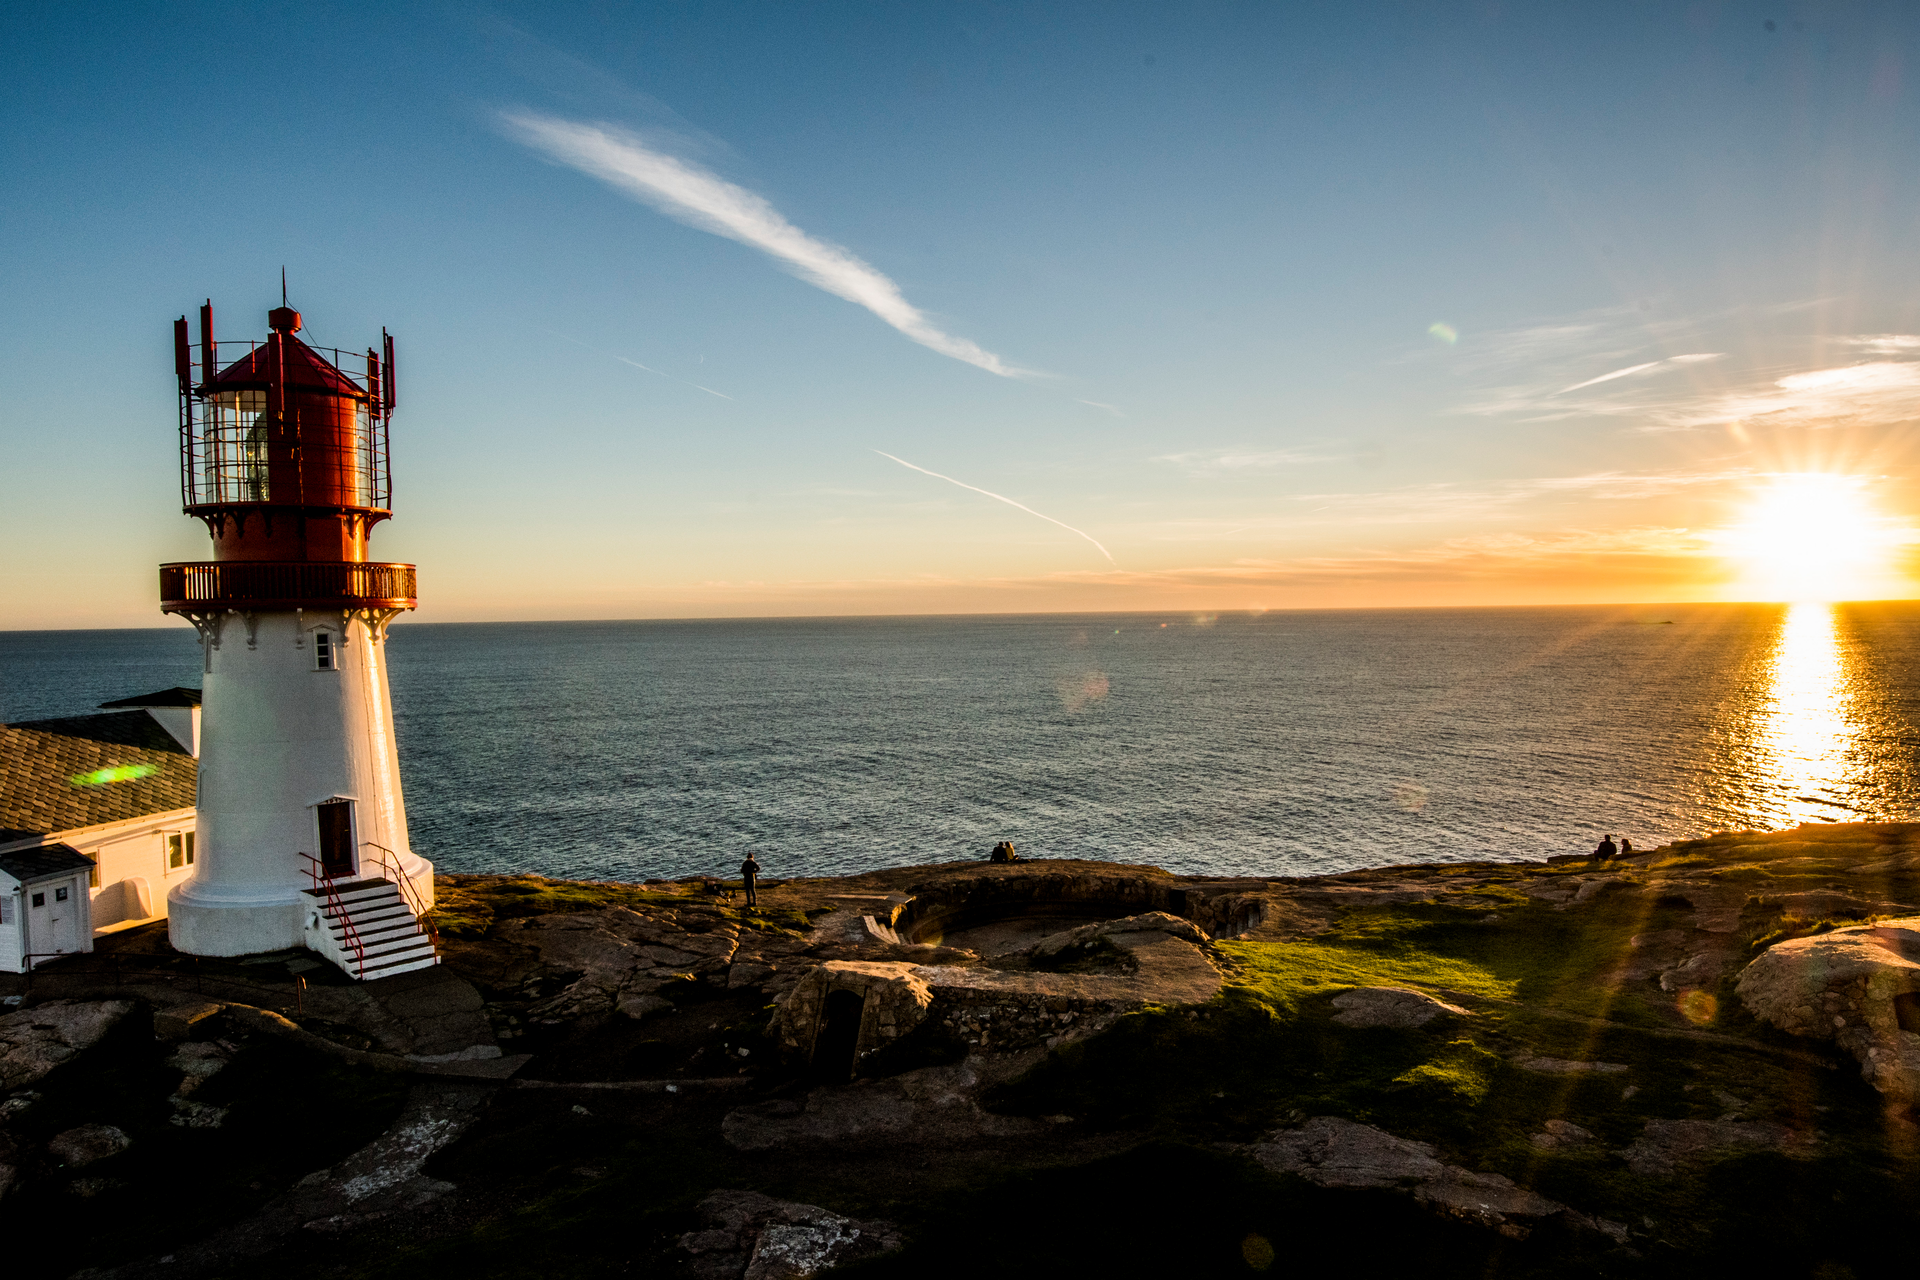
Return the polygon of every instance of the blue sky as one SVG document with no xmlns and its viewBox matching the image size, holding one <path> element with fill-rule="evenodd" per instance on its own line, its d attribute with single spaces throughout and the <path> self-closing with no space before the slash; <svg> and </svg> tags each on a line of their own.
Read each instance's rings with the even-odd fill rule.
<svg viewBox="0 0 1920 1280">
<path fill-rule="evenodd" d="M 1824 476 L 1809 520 L 1845 496 L 1856 594 L 1905 594 L 1919 498 L 1911 436 L 1920 401 L 1919 17 L 1903 5 L 614 5 L 10 7 L 0 21 L 1 468 L 8 477 L 0 627 L 154 625 L 153 564 L 206 556 L 204 533 L 179 514 L 168 324 L 210 295 L 223 336 L 263 335 L 283 264 L 314 339 L 354 347 L 391 328 L 401 348 L 394 521 L 376 534 L 375 554 L 421 564 L 424 620 L 1736 599 L 1776 585 L 1751 562 L 1753 511 L 1791 520 L 1801 475 Z M 848 298 L 850 275 L 820 277 L 685 200 L 723 197 L 912 308 L 919 339 Z M 1014 501 L 1018 507 L 897 464 L 883 453 Z M 599 163 L 566 148 L 592 131 Z"/>
</svg>

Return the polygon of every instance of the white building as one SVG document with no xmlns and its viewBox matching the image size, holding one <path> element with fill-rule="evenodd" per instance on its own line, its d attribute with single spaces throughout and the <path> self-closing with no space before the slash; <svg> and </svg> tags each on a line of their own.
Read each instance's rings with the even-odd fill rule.
<svg viewBox="0 0 1920 1280">
<path fill-rule="evenodd" d="M 94 937 L 165 917 L 167 891 L 195 873 L 197 858 L 196 801 L 199 691 L 179 688 L 105 704 L 100 714 L 0 725 L 0 972 L 22 972 L 57 955 L 92 951 Z"/>
</svg>

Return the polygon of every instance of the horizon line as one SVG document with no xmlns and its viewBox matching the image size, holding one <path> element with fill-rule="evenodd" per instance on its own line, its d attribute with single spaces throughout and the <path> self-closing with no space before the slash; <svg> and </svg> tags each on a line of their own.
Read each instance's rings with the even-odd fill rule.
<svg viewBox="0 0 1920 1280">
<path fill-rule="evenodd" d="M 1196 614 L 1260 616 L 1278 613 L 1368 613 L 1453 610 L 1464 611 L 1659 608 L 1719 608 L 1808 604 L 1844 605 L 1920 603 L 1920 596 L 1821 601 L 1762 599 L 1722 601 L 1610 601 L 1539 604 L 1446 604 L 1195 607 L 1129 610 L 1016 610 L 925 612 L 709 615 L 702 614 L 588 618 L 470 619 L 455 621 L 394 620 L 390 625 L 493 626 L 530 625 L 595 625 L 660 622 L 748 622 L 1070 617 L 1182 617 Z M 84 632 L 174 630 L 168 627 L 100 626 L 96 627 L 32 627 L 0 628 L 0 636 Z"/>
</svg>

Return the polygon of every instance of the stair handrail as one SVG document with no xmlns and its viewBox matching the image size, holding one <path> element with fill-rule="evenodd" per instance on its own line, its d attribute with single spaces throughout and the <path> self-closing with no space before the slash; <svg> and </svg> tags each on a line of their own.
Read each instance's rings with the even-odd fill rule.
<svg viewBox="0 0 1920 1280">
<path fill-rule="evenodd" d="M 324 864 L 320 859 L 301 851 L 298 855 L 310 863 L 308 871 L 317 891 L 324 892 L 326 903 L 343 926 L 343 945 L 352 948 L 356 963 L 356 979 L 365 975 L 365 949 L 345 904 L 338 891 L 334 875 L 324 874 Z"/>
<path fill-rule="evenodd" d="M 398 885 L 409 909 L 438 953 L 441 943 L 437 927 L 431 918 L 430 911 L 409 878 L 405 875 L 400 865 L 400 855 L 385 846 L 373 841 L 361 841 L 363 846 L 372 848 L 392 859 L 391 863 L 377 856 L 373 859 L 377 864 L 390 871 L 393 879 Z"/>
</svg>

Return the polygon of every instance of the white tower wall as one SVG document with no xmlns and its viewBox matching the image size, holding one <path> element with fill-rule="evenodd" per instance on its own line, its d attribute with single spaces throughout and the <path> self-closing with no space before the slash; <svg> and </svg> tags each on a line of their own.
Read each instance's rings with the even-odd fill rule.
<svg viewBox="0 0 1920 1280">
<path fill-rule="evenodd" d="M 334 799 L 352 800 L 353 844 L 358 876 L 391 878 L 396 865 L 424 906 L 433 902 L 432 864 L 411 854 L 394 737 L 384 644 L 384 619 L 311 611 L 253 613 L 252 617 L 232 613 L 202 631 L 208 659 L 204 676 L 197 812 L 199 851 L 196 873 L 168 894 L 170 937 L 177 948 L 191 954 L 233 956 L 300 946 L 314 907 L 312 863 L 300 855 L 320 855 L 318 804 Z M 316 632 L 328 631 L 332 669 L 316 662 Z"/>
</svg>

